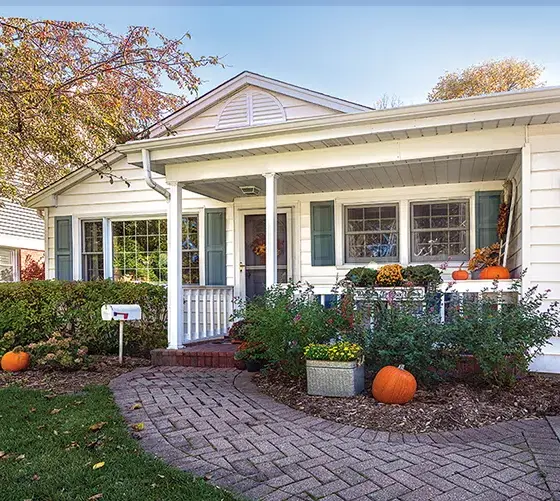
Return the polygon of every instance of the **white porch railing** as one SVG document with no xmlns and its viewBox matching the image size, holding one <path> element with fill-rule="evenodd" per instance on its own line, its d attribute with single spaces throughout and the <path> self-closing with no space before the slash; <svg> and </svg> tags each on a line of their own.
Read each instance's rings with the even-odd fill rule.
<svg viewBox="0 0 560 501">
<path fill-rule="evenodd" d="M 231 324 L 230 317 L 233 311 L 233 287 L 229 286 L 183 286 L 184 317 L 184 330 L 183 343 L 186 344 L 206 339 L 221 337 L 227 335 L 228 329 Z"/>
<path fill-rule="evenodd" d="M 493 280 L 467 280 L 463 281 L 457 281 L 450 284 L 446 282 L 440 285 L 439 289 L 440 295 L 439 299 L 440 305 L 430 305 L 439 307 L 439 312 L 442 323 L 446 321 L 446 315 L 452 302 L 456 305 L 461 305 L 466 298 L 476 296 L 481 297 L 484 295 L 494 297 L 498 310 L 505 303 L 517 300 L 518 292 L 512 290 L 513 280 L 499 280 L 495 284 Z M 391 293 L 391 301 L 398 301 L 405 298 L 415 298 L 419 301 L 424 301 L 424 289 L 416 287 L 412 289 L 397 287 L 395 288 L 378 289 L 378 296 L 380 300 L 388 300 L 388 294 Z M 314 287 L 313 292 L 323 306 L 328 307 L 338 299 L 339 295 L 333 293 L 332 288 L 324 286 Z"/>
</svg>

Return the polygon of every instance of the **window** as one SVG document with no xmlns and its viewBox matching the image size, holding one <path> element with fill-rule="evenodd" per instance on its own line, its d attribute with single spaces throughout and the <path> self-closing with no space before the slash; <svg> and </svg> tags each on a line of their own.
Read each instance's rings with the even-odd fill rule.
<svg viewBox="0 0 560 501">
<path fill-rule="evenodd" d="M 156 283 L 167 283 L 167 220 L 163 219 L 112 221 L 113 243 L 113 275 L 115 279 L 129 280 Z M 198 216 L 183 216 L 183 222 L 182 226 L 183 236 L 182 244 L 183 250 L 183 283 L 191 284 L 199 284 L 198 220 Z"/>
<path fill-rule="evenodd" d="M 423 261 L 444 261 L 448 259 L 455 260 L 467 260 L 469 253 L 468 235 L 469 231 L 468 201 L 447 201 L 444 202 L 415 203 L 411 205 L 411 213 L 412 217 L 411 226 L 412 253 L 411 260 L 416 262 Z"/>
<path fill-rule="evenodd" d="M 183 284 L 199 284 L 200 280 L 199 269 L 199 252 L 198 229 L 198 216 L 183 216 L 182 223 L 182 274 Z"/>
<path fill-rule="evenodd" d="M 347 207 L 346 212 L 345 238 L 346 242 L 346 262 L 350 263 L 375 261 L 380 262 L 398 262 L 398 205 L 381 205 L 379 206 Z"/>
<path fill-rule="evenodd" d="M 103 233 L 103 225 L 102 221 L 82 221 L 82 279 L 87 281 L 94 280 L 100 280 L 104 279 Z"/>
<path fill-rule="evenodd" d="M 12 249 L 0 248 L 0 282 L 11 282 L 15 280 L 15 254 Z"/>
</svg>

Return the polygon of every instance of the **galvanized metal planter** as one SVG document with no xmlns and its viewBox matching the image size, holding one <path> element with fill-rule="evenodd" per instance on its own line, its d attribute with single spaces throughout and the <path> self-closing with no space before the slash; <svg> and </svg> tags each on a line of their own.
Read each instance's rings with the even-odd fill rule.
<svg viewBox="0 0 560 501">
<path fill-rule="evenodd" d="M 307 391 L 309 395 L 313 395 L 335 397 L 345 397 L 357 395 L 364 390 L 364 364 L 356 361 L 346 362 L 314 360 L 306 360 L 307 372 Z"/>
</svg>

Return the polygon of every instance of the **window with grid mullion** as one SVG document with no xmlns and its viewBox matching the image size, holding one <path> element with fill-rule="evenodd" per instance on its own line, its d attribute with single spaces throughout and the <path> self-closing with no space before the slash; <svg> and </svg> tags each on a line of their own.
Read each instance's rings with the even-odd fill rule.
<svg viewBox="0 0 560 501">
<path fill-rule="evenodd" d="M 373 260 L 383 262 L 393 262 L 398 261 L 398 211 L 396 205 L 376 206 L 367 206 L 347 207 L 345 228 L 346 262 L 368 262 Z"/>
</svg>

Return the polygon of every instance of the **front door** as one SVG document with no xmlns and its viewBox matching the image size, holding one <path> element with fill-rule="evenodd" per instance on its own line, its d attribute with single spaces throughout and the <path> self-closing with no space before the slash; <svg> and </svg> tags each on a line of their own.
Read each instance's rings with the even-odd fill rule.
<svg viewBox="0 0 560 501">
<path fill-rule="evenodd" d="M 246 297 L 250 298 L 264 293 L 266 289 L 266 218 L 264 214 L 248 214 L 244 216 L 245 264 L 245 289 Z M 278 283 L 287 283 L 288 279 L 288 240 L 287 217 L 286 213 L 277 213 L 277 279 Z"/>
</svg>

